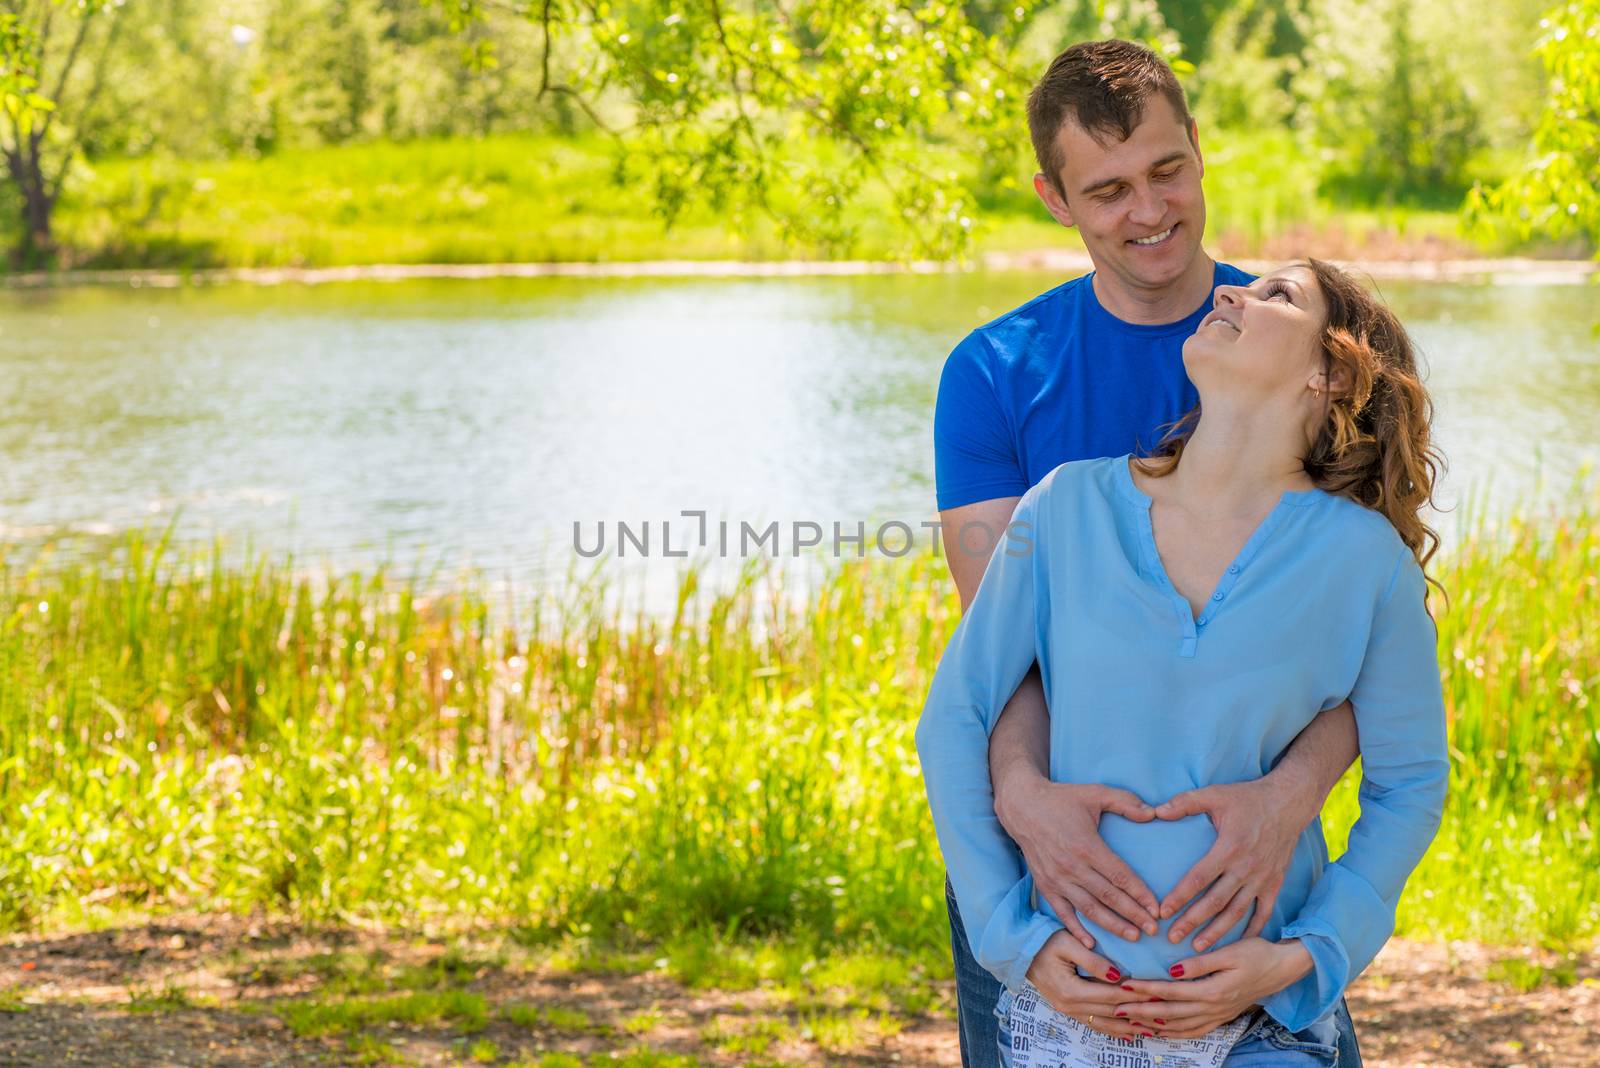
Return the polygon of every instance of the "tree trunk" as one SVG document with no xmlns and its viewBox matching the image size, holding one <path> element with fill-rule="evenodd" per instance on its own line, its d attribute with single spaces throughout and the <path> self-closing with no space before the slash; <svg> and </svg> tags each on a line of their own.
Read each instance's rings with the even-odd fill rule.
<svg viewBox="0 0 1600 1068">
<path fill-rule="evenodd" d="M 21 267 L 40 265 L 55 254 L 56 248 L 51 228 L 54 199 L 50 193 L 36 146 L 24 144 L 18 150 L 5 152 L 7 167 L 21 194 L 22 232 L 20 242 L 14 252 L 14 258 Z"/>
</svg>

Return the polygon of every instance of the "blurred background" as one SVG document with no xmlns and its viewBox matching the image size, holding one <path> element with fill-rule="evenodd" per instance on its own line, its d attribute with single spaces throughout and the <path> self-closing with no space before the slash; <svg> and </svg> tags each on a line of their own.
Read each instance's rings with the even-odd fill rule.
<svg viewBox="0 0 1600 1068">
<path fill-rule="evenodd" d="M 1441 646 L 1455 757 L 1450 813 L 1402 906 L 1398 939 L 1350 995 L 1373 1064 L 1586 1064 L 1599 1026 L 1600 592 L 1594 461 L 1600 454 L 1600 4 L 1595 0 L 1244 0 L 888 4 L 882 0 L 123 0 L 0 0 L 0 790 L 0 1061 L 53 1064 L 64 1045 L 107 1065 L 161 1040 L 174 1064 L 292 1062 L 574 1064 L 955 1063 L 942 878 L 910 732 L 956 615 L 954 586 L 926 543 L 900 560 L 869 552 L 879 523 L 933 519 L 931 411 L 943 358 L 969 330 L 1089 267 L 1080 242 L 1038 205 L 1022 100 L 1053 55 L 1084 38 L 1129 36 L 1166 55 L 1190 93 L 1207 165 L 1208 252 L 1250 267 L 1310 254 L 1355 264 L 1395 307 L 1420 344 L 1449 468 L 1438 496 Z M 686 511 L 785 531 L 781 555 L 666 557 L 662 524 Z M 789 552 L 795 522 L 868 530 L 866 556 Z M 1335 855 L 1358 809 L 1353 771 L 1323 814 Z M 653 553 L 618 553 L 617 523 L 654 528 Z M 575 552 L 605 524 L 614 540 L 597 559 Z"/>
</svg>

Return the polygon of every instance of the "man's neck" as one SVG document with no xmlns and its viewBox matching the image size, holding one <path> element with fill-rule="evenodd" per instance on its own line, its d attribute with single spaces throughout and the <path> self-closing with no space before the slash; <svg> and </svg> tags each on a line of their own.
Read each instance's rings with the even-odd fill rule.
<svg viewBox="0 0 1600 1068">
<path fill-rule="evenodd" d="M 1091 281 L 1096 298 L 1109 313 L 1125 322 L 1142 325 L 1159 325 L 1179 321 L 1190 315 L 1210 298 L 1213 288 L 1215 263 L 1207 254 L 1201 251 L 1181 277 L 1169 285 L 1152 289 L 1129 286 L 1114 275 L 1096 269 Z"/>
</svg>

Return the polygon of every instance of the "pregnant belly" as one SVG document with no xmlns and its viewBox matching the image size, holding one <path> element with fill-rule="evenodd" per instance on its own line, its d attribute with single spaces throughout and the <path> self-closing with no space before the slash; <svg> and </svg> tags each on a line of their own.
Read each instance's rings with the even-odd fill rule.
<svg viewBox="0 0 1600 1068">
<path fill-rule="evenodd" d="M 1101 818 L 1100 833 L 1110 849 L 1125 861 L 1159 901 L 1164 898 L 1216 841 L 1217 834 L 1208 816 L 1198 815 L 1174 821 L 1155 820 L 1140 824 L 1108 813 Z M 1191 943 L 1196 930 L 1175 944 L 1167 939 L 1171 926 L 1181 920 L 1190 904 L 1178 915 L 1159 921 L 1158 933 L 1129 941 L 1084 918 L 1085 927 L 1097 941 L 1097 952 L 1111 960 L 1124 974 L 1144 979 L 1169 979 L 1168 968 L 1174 963 L 1196 954 Z M 1254 913 L 1250 912 L 1210 948 L 1237 941 Z"/>
</svg>

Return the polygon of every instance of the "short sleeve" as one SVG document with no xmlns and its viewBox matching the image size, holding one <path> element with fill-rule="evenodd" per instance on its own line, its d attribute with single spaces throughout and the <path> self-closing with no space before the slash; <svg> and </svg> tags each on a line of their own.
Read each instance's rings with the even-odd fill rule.
<svg viewBox="0 0 1600 1068">
<path fill-rule="evenodd" d="M 948 356 L 941 375 L 934 416 L 935 473 L 938 509 L 944 510 L 993 499 L 1020 496 L 1030 487 L 1019 458 L 1013 432 L 995 382 L 996 364 L 993 348 L 980 332 L 970 333 Z"/>
</svg>

